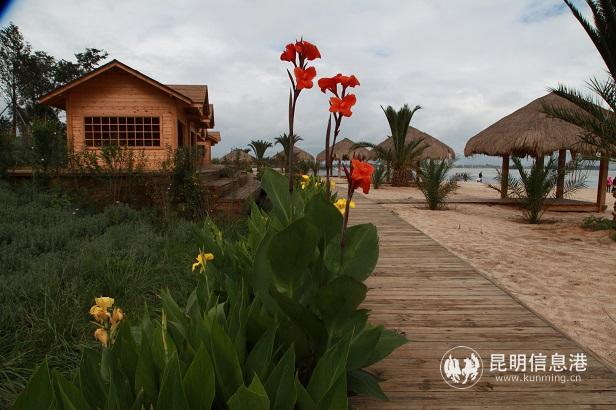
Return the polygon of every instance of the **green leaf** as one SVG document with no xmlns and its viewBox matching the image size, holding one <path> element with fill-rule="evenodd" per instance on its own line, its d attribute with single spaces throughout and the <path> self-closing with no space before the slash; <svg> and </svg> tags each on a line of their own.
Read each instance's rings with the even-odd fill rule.
<svg viewBox="0 0 616 410">
<path fill-rule="evenodd" d="M 348 410 L 349 406 L 347 396 L 347 381 L 346 374 L 341 374 L 338 378 L 322 398 L 316 405 L 316 410 Z"/>
<path fill-rule="evenodd" d="M 187 371 L 183 379 L 183 385 L 189 406 L 191 410 L 210 410 L 215 394 L 215 374 L 212 362 L 205 346 L 201 345 Z"/>
<path fill-rule="evenodd" d="M 276 331 L 275 327 L 266 331 L 251 350 L 247 358 L 244 366 L 245 370 L 245 379 L 248 380 L 255 374 L 259 375 L 259 379 L 266 380 L 272 361 L 272 357 Z"/>
<path fill-rule="evenodd" d="M 404 336 L 388 329 L 383 329 L 381 336 L 377 344 L 367 357 L 362 367 L 367 367 L 382 360 L 390 354 L 397 348 L 409 342 Z"/>
<path fill-rule="evenodd" d="M 279 173 L 269 168 L 264 171 L 261 183 L 262 187 L 272 204 L 272 208 L 271 215 L 276 218 L 281 226 L 285 226 L 289 224 L 291 220 L 290 209 L 290 194 L 288 188 L 288 181 L 286 177 Z"/>
<path fill-rule="evenodd" d="M 313 258 L 319 235 L 317 229 L 305 219 L 303 218 L 297 220 L 273 237 L 269 251 L 269 256 L 271 267 L 276 278 L 281 284 L 292 290 L 295 283 L 299 282 L 297 276 L 303 273 L 309 265 Z"/>
<path fill-rule="evenodd" d="M 101 408 L 104 406 L 106 398 L 106 389 L 100 373 L 100 368 L 101 354 L 97 351 L 87 348 L 83 352 L 81 362 L 79 369 L 79 385 L 89 404 L 94 408 Z"/>
<path fill-rule="evenodd" d="M 321 349 L 322 345 L 327 339 L 327 332 L 324 326 L 317 316 L 310 310 L 297 302 L 272 288 L 271 294 L 278 304 L 281 309 L 294 324 L 307 336 L 315 350 Z"/>
<path fill-rule="evenodd" d="M 338 383 L 341 376 L 343 376 L 346 384 L 346 368 L 350 342 L 350 335 L 346 335 L 324 353 L 318 361 L 308 384 L 307 389 L 314 401 L 318 404 L 329 391 Z"/>
<path fill-rule="evenodd" d="M 91 408 L 85 399 L 82 392 L 74 385 L 58 372 L 56 370 L 52 370 L 52 376 L 56 383 L 57 393 L 60 401 L 66 410 L 87 410 Z"/>
<path fill-rule="evenodd" d="M 295 387 L 295 355 L 294 348 L 292 345 L 285 353 L 272 371 L 266 382 L 265 386 L 272 403 L 272 410 L 292 410 L 296 401 L 297 395 Z"/>
<path fill-rule="evenodd" d="M 153 337 L 151 349 L 153 360 L 156 365 L 161 372 L 165 369 L 167 361 L 176 350 L 175 344 L 173 340 L 169 335 L 160 325 L 155 325 L 153 333 Z"/>
<path fill-rule="evenodd" d="M 247 388 L 242 384 L 229 400 L 227 403 L 230 409 L 231 410 L 270 410 L 270 401 L 264 388 L 258 376 L 255 375 L 249 387 Z"/>
<path fill-rule="evenodd" d="M 353 370 L 365 367 L 367 366 L 367 358 L 370 358 L 380 339 L 383 332 L 383 326 L 373 327 L 369 326 L 361 331 L 352 341 L 349 352 L 349 356 L 347 366 L 347 370 Z"/>
<path fill-rule="evenodd" d="M 348 373 L 348 389 L 352 392 L 359 394 L 364 394 L 375 398 L 379 400 L 386 401 L 388 400 L 385 394 L 380 387 L 376 378 L 368 372 L 361 370 L 355 370 Z"/>
<path fill-rule="evenodd" d="M 115 365 L 110 367 L 110 375 L 111 375 L 107 397 L 106 410 L 122 410 L 130 407 L 134 403 L 134 399 L 129 381 L 127 377 L 117 365 Z"/>
<path fill-rule="evenodd" d="M 297 406 L 299 410 L 316 410 L 316 404 L 306 389 L 302 384 L 296 376 L 295 381 L 295 387 L 297 394 Z"/>
<path fill-rule="evenodd" d="M 141 344 L 141 351 L 138 359 L 135 377 L 134 389 L 137 391 L 143 390 L 144 394 L 144 402 L 147 408 L 156 401 L 158 395 L 159 373 L 158 369 L 155 364 L 153 359 L 150 345 L 151 341 L 144 339 Z"/>
<path fill-rule="evenodd" d="M 160 390 L 157 401 L 156 408 L 158 410 L 180 410 L 189 409 L 187 399 L 183 388 L 179 362 L 176 351 L 174 352 L 168 362 L 163 377 Z"/>
<path fill-rule="evenodd" d="M 374 269 L 378 260 L 379 250 L 379 241 L 376 227 L 372 224 L 354 225 L 346 230 L 345 243 L 339 274 L 340 275 L 348 275 L 362 282 L 370 276 Z"/>
<path fill-rule="evenodd" d="M 53 389 L 48 366 L 47 360 L 45 359 L 34 374 L 31 377 L 25 388 L 17 398 L 12 408 L 14 410 L 48 410 L 53 404 Z"/>
<path fill-rule="evenodd" d="M 350 318 L 360 304 L 364 301 L 368 287 L 349 276 L 344 275 L 337 278 L 318 291 L 313 300 L 313 304 L 319 313 L 323 321 L 329 326 L 333 326 Z"/>
<path fill-rule="evenodd" d="M 325 238 L 326 243 L 339 234 L 341 230 L 343 222 L 343 217 L 336 207 L 328 201 L 321 195 L 316 195 L 307 203 L 305 210 L 305 218 L 318 229 L 319 233 Z"/>
<path fill-rule="evenodd" d="M 211 320 L 209 328 L 210 332 L 210 337 L 204 341 L 207 345 L 215 370 L 217 387 L 222 394 L 224 400 L 228 400 L 243 383 L 242 372 L 237 354 L 232 341 L 217 322 Z"/>
</svg>

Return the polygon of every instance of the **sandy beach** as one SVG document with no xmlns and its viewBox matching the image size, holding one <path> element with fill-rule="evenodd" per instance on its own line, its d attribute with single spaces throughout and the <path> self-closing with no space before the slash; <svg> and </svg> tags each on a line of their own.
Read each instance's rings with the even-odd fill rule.
<svg viewBox="0 0 616 410">
<path fill-rule="evenodd" d="M 518 209 L 500 206 L 465 204 L 450 204 L 446 210 L 430 211 L 418 205 L 387 203 L 385 207 L 394 211 L 407 221 L 470 263 L 491 280 L 517 298 L 564 333 L 584 347 L 592 351 L 601 359 L 616 369 L 616 276 L 616 244 L 605 231 L 593 232 L 582 229 L 580 223 L 589 213 L 546 212 L 540 225 L 525 224 Z M 410 198 L 424 198 L 417 188 L 396 188 L 387 186 L 380 189 L 371 189 L 369 199 L 403 200 Z M 498 193 L 482 184 L 475 182 L 462 183 L 454 198 L 477 197 L 497 197 Z M 571 198 L 592 201 L 596 195 L 596 189 L 584 189 Z M 608 199 L 608 210 L 602 216 L 611 217 L 610 211 L 615 199 L 610 195 Z"/>
</svg>

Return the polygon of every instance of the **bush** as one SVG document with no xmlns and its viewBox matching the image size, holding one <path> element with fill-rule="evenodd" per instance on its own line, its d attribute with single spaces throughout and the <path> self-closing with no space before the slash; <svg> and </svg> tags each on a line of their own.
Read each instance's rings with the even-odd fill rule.
<svg viewBox="0 0 616 410">
<path fill-rule="evenodd" d="M 175 151 L 172 174 L 172 181 L 170 189 L 171 194 L 176 210 L 180 216 L 193 220 L 203 220 L 209 211 L 210 206 L 208 194 L 200 182 L 197 175 L 197 162 L 195 152 L 189 148 L 185 147 L 181 147 Z"/>
<path fill-rule="evenodd" d="M 365 281 L 373 271 L 378 258 L 378 235 L 373 224 L 356 225 L 346 230 L 344 247 L 341 242 L 342 214 L 318 189 L 297 189 L 291 198 L 285 176 L 267 169 L 262 181 L 271 203 L 271 211 L 267 215 L 253 204 L 246 234 L 237 239 L 227 238 L 214 222 L 208 220 L 197 241 L 208 254 L 200 252 L 193 267 L 204 271 L 183 308 L 167 291 L 161 293 L 163 313 L 160 321 L 151 321 L 147 314 L 130 328 L 126 320 L 112 326 L 103 314 L 103 338 L 103 350 L 84 350 L 79 372 L 71 380 L 61 376 L 44 362 L 16 403 L 17 409 L 39 404 L 76 408 L 245 408 L 248 402 L 252 409 L 317 409 L 348 408 L 347 394 L 368 394 L 380 399 L 386 399 L 376 376 L 363 369 L 383 359 L 407 339 L 392 331 L 368 323 L 369 311 L 359 308 L 367 293 Z M 106 295 L 112 295 L 118 288 L 105 288 Z M 127 309 L 127 315 L 138 316 Z"/>
<path fill-rule="evenodd" d="M 447 161 L 439 161 L 429 160 L 422 162 L 418 174 L 417 185 L 424 195 L 430 210 L 434 210 L 439 209 L 445 206 L 448 196 L 454 192 L 458 187 L 457 180 L 454 178 L 447 179 L 447 175 L 451 167 L 451 163 Z"/>
<path fill-rule="evenodd" d="M 591 215 L 585 218 L 581 224 L 582 228 L 587 229 L 592 231 L 607 230 L 616 229 L 616 223 L 612 220 L 607 218 L 601 217 L 596 217 Z"/>
<path fill-rule="evenodd" d="M 375 189 L 379 189 L 383 183 L 385 183 L 388 174 L 386 166 L 382 163 L 379 162 L 376 166 L 374 172 L 372 176 L 372 184 Z"/>
<path fill-rule="evenodd" d="M 56 171 L 66 166 L 68 158 L 68 152 L 64 129 L 57 122 L 37 120 L 32 124 L 32 140 L 34 151 L 34 157 L 31 165 L 36 169 L 42 170 L 43 172 Z"/>
</svg>

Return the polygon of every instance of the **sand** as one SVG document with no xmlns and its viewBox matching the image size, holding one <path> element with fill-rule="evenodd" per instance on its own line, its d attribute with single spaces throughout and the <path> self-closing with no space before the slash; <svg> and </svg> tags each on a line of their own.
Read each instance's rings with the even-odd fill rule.
<svg viewBox="0 0 616 410">
<path fill-rule="evenodd" d="M 589 213 L 576 213 L 548 212 L 543 216 L 544 223 L 533 225 L 525 223 L 518 209 L 500 206 L 465 204 L 451 204 L 447 210 L 431 211 L 417 205 L 403 204 L 383 204 L 407 221 L 477 268 L 482 273 L 585 348 L 616 369 L 616 243 L 610 239 L 607 232 L 592 232 L 581 229 L 580 223 Z M 370 191 L 369 199 L 386 199 L 424 198 L 416 188 L 385 188 Z M 498 193 L 476 182 L 463 183 L 454 198 L 477 197 L 497 197 Z M 576 194 L 574 199 L 594 200 L 597 191 L 588 189 Z M 614 197 L 608 196 L 608 210 L 613 206 Z M 607 210 L 602 216 L 612 217 Z"/>
</svg>

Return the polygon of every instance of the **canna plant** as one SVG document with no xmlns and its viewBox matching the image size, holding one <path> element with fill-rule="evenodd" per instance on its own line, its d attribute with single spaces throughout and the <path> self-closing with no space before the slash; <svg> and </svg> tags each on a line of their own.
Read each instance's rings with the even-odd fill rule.
<svg viewBox="0 0 616 410">
<path fill-rule="evenodd" d="M 425 197 L 429 210 L 434 210 L 442 208 L 445 206 L 448 196 L 452 194 L 458 187 L 457 179 L 455 177 L 447 178 L 447 175 L 451 168 L 451 163 L 445 160 L 439 161 L 432 160 L 422 161 L 418 174 L 417 183 L 418 187 Z"/>
</svg>

